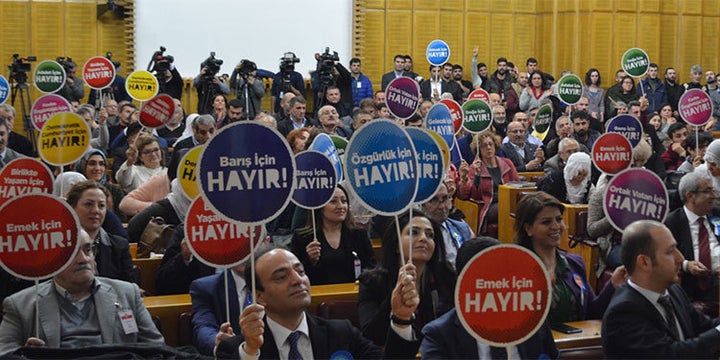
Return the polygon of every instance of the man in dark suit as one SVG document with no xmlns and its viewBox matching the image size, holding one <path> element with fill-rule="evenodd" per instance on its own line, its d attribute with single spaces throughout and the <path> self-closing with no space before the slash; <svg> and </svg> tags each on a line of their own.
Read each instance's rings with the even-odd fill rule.
<svg viewBox="0 0 720 360">
<path fill-rule="evenodd" d="M 709 275 L 711 270 L 720 270 L 720 248 L 714 226 L 707 220 L 707 216 L 711 213 L 715 196 L 712 179 L 701 172 L 692 172 L 682 177 L 678 186 L 679 197 L 684 201 L 684 206 L 673 211 L 666 217 L 665 224 L 670 230 L 678 243 L 678 249 L 683 255 L 685 259 L 682 266 L 683 273 L 682 280 L 682 287 L 692 301 L 699 301 L 708 306 L 709 313 L 717 314 L 718 302 L 718 277 Z"/>
<path fill-rule="evenodd" d="M 622 239 L 622 260 L 630 277 L 628 285 L 617 288 L 605 314 L 602 324 L 602 343 L 604 352 L 607 358 L 717 358 L 720 354 L 720 319 L 711 320 L 693 307 L 682 288 L 677 284 L 683 258 L 669 229 L 661 223 L 650 220 L 641 220 L 633 223 L 625 228 Z"/>
<path fill-rule="evenodd" d="M 459 319 L 455 308 L 437 319 L 427 324 L 422 330 L 424 335 L 420 351 L 423 359 L 484 359 L 502 355 L 503 350 L 510 350 L 510 358 L 535 359 L 554 359 L 559 357 L 559 352 L 554 342 L 550 328 L 546 323 L 541 326 L 536 333 L 523 343 L 506 349 L 496 348 L 480 343 L 464 328 Z M 462 271 L 472 257 L 486 248 L 500 244 L 499 240 L 489 237 L 480 237 L 465 241 L 458 251 L 456 262 L 458 273 Z M 508 358 L 506 353 L 503 358 Z"/>
<path fill-rule="evenodd" d="M 185 149 L 190 149 L 196 146 L 203 145 L 213 136 L 216 129 L 215 121 L 211 115 L 205 114 L 206 115 L 201 115 L 194 118 L 191 124 L 192 132 L 192 136 L 188 137 L 177 142 L 174 147 L 174 150 Z"/>
<path fill-rule="evenodd" d="M 8 138 L 5 145 L 16 152 L 29 157 L 36 157 L 37 155 L 31 141 L 26 137 L 14 131 L 13 128 L 15 123 L 16 111 L 14 107 L 9 104 L 0 104 L 0 120 L 4 120 L 6 122 L 8 129 Z"/>
<path fill-rule="evenodd" d="M 289 116 L 282 120 L 278 121 L 277 125 L 277 129 L 285 138 L 292 130 L 306 127 L 311 127 L 318 126 L 317 120 L 306 117 L 306 102 L 304 98 L 300 96 L 295 96 L 289 100 Z"/>
<path fill-rule="evenodd" d="M 383 74 L 381 82 L 381 91 L 385 91 L 389 83 L 396 78 L 403 77 L 408 75 L 405 70 L 405 59 L 403 55 L 397 54 L 394 58 L 394 71 Z"/>
<path fill-rule="evenodd" d="M 524 125 L 521 121 L 514 120 L 508 124 L 507 130 L 508 142 L 501 145 L 498 155 L 505 158 L 510 159 L 518 172 L 541 171 L 544 160 L 544 152 L 542 148 L 527 141 L 526 140 L 526 129 Z"/>
<path fill-rule="evenodd" d="M 442 67 L 430 65 L 430 78 L 423 81 L 420 85 L 421 94 L 423 98 L 437 103 L 441 98 L 442 94 L 447 93 L 452 94 L 454 100 L 461 104 L 462 100 L 462 89 L 453 81 L 446 81 L 442 75 Z"/>
<path fill-rule="evenodd" d="M 263 359 L 277 359 L 282 352 L 288 359 L 327 359 L 336 356 L 351 358 L 381 358 L 383 354 L 380 348 L 361 335 L 360 331 L 352 326 L 349 320 L 333 320 L 320 318 L 305 313 L 311 302 L 310 284 L 302 264 L 292 252 L 278 247 L 266 247 L 255 254 L 256 304 L 249 305 L 243 310 L 239 321 L 242 334 L 234 336 L 221 342 L 216 350 L 218 358 L 239 358 L 241 350 L 245 355 Z M 393 292 L 392 301 L 392 325 L 388 332 L 388 339 L 383 355 L 391 358 L 413 358 L 419 346 L 419 341 L 412 341 L 414 335 L 410 326 L 414 319 L 413 314 L 420 301 L 411 274 L 401 278 Z M 245 282 L 251 282 L 253 275 L 248 267 L 245 274 Z"/>
<path fill-rule="evenodd" d="M 26 157 L 26 156 L 14 151 L 8 147 L 10 129 L 8 127 L 6 121 L 0 121 L 0 170 L 9 162 L 18 158 Z"/>
</svg>

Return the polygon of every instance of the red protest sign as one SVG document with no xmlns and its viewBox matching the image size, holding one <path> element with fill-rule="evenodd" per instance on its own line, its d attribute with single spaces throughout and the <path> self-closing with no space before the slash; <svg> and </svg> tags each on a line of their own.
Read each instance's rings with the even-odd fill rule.
<svg viewBox="0 0 720 360">
<path fill-rule="evenodd" d="M 31 158 L 20 158 L 11 161 L 4 166 L 0 172 L 0 206 L 11 199 L 22 195 L 34 193 L 42 193 L 51 194 L 53 189 L 53 176 L 48 167 L 38 160 Z"/>
<path fill-rule="evenodd" d="M 455 100 L 449 99 L 444 99 L 439 101 L 444 104 L 449 108 L 453 122 L 454 130 L 456 134 L 462 127 L 463 118 L 463 114 L 461 106 Z"/>
<path fill-rule="evenodd" d="M 594 142 L 592 150 L 592 161 L 598 169 L 605 173 L 613 175 L 631 166 L 632 158 L 632 146 L 629 140 L 619 133 L 608 132 L 602 135 Z"/>
<path fill-rule="evenodd" d="M 191 252 L 204 263 L 210 266 L 225 267 L 232 267 L 245 261 L 250 254 L 250 243 L 251 235 L 256 247 L 264 237 L 262 225 L 251 226 L 237 222 L 232 223 L 225 220 L 206 206 L 202 197 L 197 196 L 191 205 L 186 218 L 185 233 Z"/>
<path fill-rule="evenodd" d="M 104 57 L 97 56 L 91 58 L 84 64 L 82 76 L 85 81 L 90 88 L 98 90 L 103 89 L 111 85 L 114 80 L 116 74 L 114 65 L 111 60 Z"/>
<path fill-rule="evenodd" d="M 549 311 L 551 300 L 550 281 L 539 258 L 530 251 L 520 246 L 508 244 L 495 246 L 484 250 L 474 256 L 460 274 L 457 280 L 455 295 L 455 305 L 459 319 L 467 331 L 481 342 L 494 346 L 510 346 L 523 342 L 533 335 L 544 322 Z"/>
<path fill-rule="evenodd" d="M 0 230 L 0 264 L 10 275 L 29 280 L 37 280 L 51 277 L 62 271 L 72 260 L 77 250 L 79 223 L 74 211 L 66 202 L 47 194 L 32 194 L 18 197 L 6 203 L 0 210 L 0 218 L 4 220 Z"/>
<path fill-rule="evenodd" d="M 140 116 L 139 120 L 142 125 L 148 128 L 157 128 L 163 126 L 170 119 L 174 112 L 175 104 L 172 97 L 166 94 L 160 94 L 144 104 L 140 112 Z"/>
<path fill-rule="evenodd" d="M 481 89 L 476 89 L 471 92 L 468 96 L 468 100 L 475 99 L 480 99 L 484 101 L 489 104 L 490 103 L 489 94 L 486 90 L 479 88 Z"/>
</svg>

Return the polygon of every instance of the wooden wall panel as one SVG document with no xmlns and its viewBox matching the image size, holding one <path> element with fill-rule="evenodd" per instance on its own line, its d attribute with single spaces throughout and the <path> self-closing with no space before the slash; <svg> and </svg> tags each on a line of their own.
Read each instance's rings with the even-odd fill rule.
<svg viewBox="0 0 720 360">
<path fill-rule="evenodd" d="M 641 16 L 637 18 L 638 24 L 637 34 L 638 37 L 636 46 L 642 48 L 647 52 L 651 62 L 656 62 L 659 58 L 659 49 L 660 39 L 658 35 L 660 32 L 660 24 L 657 20 L 658 16 Z"/>
<path fill-rule="evenodd" d="M 580 13 L 577 20 L 577 44 L 576 48 L 577 58 L 577 65 L 574 72 L 584 80 L 584 73 L 590 68 L 594 66 L 592 56 L 595 45 L 593 41 L 593 34 L 591 26 L 591 15 L 587 13 Z"/>
<path fill-rule="evenodd" d="M 440 3 L 440 10 L 443 11 L 462 11 L 464 8 L 464 0 L 441 0 Z"/>
<path fill-rule="evenodd" d="M 64 14 L 65 20 L 65 27 L 64 34 L 73 34 L 67 37 L 63 55 L 72 57 L 81 68 L 85 61 L 91 57 L 105 55 L 103 51 L 98 51 L 98 40 L 97 31 L 88 31 L 88 29 L 97 29 L 96 2 L 78 2 L 76 3 L 66 3 Z M 79 71 L 77 74 L 81 75 Z"/>
<path fill-rule="evenodd" d="M 720 3 L 716 0 L 705 0 L 703 1 L 702 10 L 702 14 L 707 17 L 710 16 L 716 16 L 714 17 L 720 16 Z"/>
<path fill-rule="evenodd" d="M 413 57 L 414 71 L 422 76 L 427 78 L 429 76 L 428 63 L 426 59 L 425 52 L 429 43 L 433 40 L 439 38 L 440 28 L 440 19 L 437 15 L 437 12 L 416 11 L 413 16 L 414 30 L 413 32 L 412 43 L 408 43 L 407 53 L 411 51 L 411 45 L 414 55 Z"/>
<path fill-rule="evenodd" d="M 682 29 L 679 34 L 678 55 L 678 60 L 676 68 L 679 82 L 687 82 L 690 78 L 689 73 L 691 67 L 695 64 L 700 64 L 706 69 L 712 64 L 701 64 L 701 51 L 703 45 L 700 40 L 698 35 L 702 33 L 702 18 L 698 16 L 683 16 L 681 24 Z"/>
<path fill-rule="evenodd" d="M 378 9 L 385 10 L 385 0 L 356 0 L 356 3 L 361 3 L 362 6 L 367 9 Z"/>
<path fill-rule="evenodd" d="M 637 12 L 638 8 L 638 0 L 623 0 L 621 1 L 615 1 L 611 2 L 615 5 L 615 11 L 618 12 L 629 12 L 633 13 Z"/>
<path fill-rule="evenodd" d="M 704 1 L 700 0 L 681 0 L 680 3 L 680 8 L 679 12 L 685 15 L 701 15 L 703 8 L 702 6 Z"/>
<path fill-rule="evenodd" d="M 438 1 L 434 0 L 414 0 L 413 9 L 414 11 L 423 10 L 433 11 L 437 12 L 439 10 L 439 6 Z"/>
<path fill-rule="evenodd" d="M 368 31 L 366 30 L 358 43 L 356 56 L 362 59 L 361 68 L 363 73 L 370 78 L 373 83 L 375 88 L 379 88 L 382 74 L 386 72 L 384 65 L 386 61 L 393 61 L 389 57 L 394 56 L 384 52 L 385 36 L 385 11 L 372 10 L 364 13 Z"/>
<path fill-rule="evenodd" d="M 464 20 L 462 14 L 459 12 L 443 12 L 440 14 L 439 33 L 439 38 L 445 41 L 449 46 L 451 50 L 451 55 L 449 62 L 454 64 L 458 63 L 462 64 L 466 57 L 471 57 L 472 51 L 466 53 L 463 41 L 464 35 Z M 427 44 L 424 45 L 423 49 L 427 49 Z"/>
<path fill-rule="evenodd" d="M 664 0 L 660 2 L 660 12 L 664 14 L 670 15 L 672 14 L 677 15 L 679 11 L 679 5 L 678 3 L 682 0 Z"/>
<path fill-rule="evenodd" d="M 643 0 L 638 2 L 638 11 L 643 14 L 656 13 L 660 11 L 660 2 L 664 2 L 669 0 Z"/>
<path fill-rule="evenodd" d="M 592 67 L 597 68 L 600 72 L 604 80 L 603 86 L 610 86 L 614 78 L 614 73 L 619 67 L 619 61 L 614 59 L 611 49 L 613 41 L 612 37 L 607 35 L 609 31 L 613 31 L 613 15 L 610 13 L 598 12 L 591 15 L 590 27 L 592 36 L 589 42 L 591 49 L 591 60 L 586 66 L 588 69 Z"/>
<path fill-rule="evenodd" d="M 636 37 L 637 31 L 636 14 L 618 13 L 614 14 L 614 25 L 612 29 L 615 35 L 612 51 L 612 60 L 611 65 L 617 66 L 619 68 L 621 65 L 621 59 L 623 54 L 629 49 L 638 46 Z"/>
<path fill-rule="evenodd" d="M 61 2 L 31 2 L 32 29 L 32 51 L 38 58 L 38 60 L 55 59 L 56 57 L 65 55 L 65 43 L 64 28 L 63 5 Z"/>
<path fill-rule="evenodd" d="M 490 15 L 486 13 L 465 12 L 465 41 L 464 45 L 466 49 L 466 58 L 463 63 L 468 70 L 471 63 L 472 52 L 475 47 L 479 47 L 478 62 L 490 63 L 490 39 L 491 35 L 490 26 Z"/>
<path fill-rule="evenodd" d="M 514 25 L 515 31 L 512 43 L 513 45 L 511 59 L 515 64 L 518 67 L 523 70 L 525 69 L 525 61 L 530 57 L 537 57 L 535 51 L 536 45 L 535 41 L 536 31 L 535 21 L 533 15 L 524 15 L 516 14 L 514 17 Z M 538 61 L 542 63 L 543 60 L 538 58 Z"/>
<path fill-rule="evenodd" d="M 390 0 L 386 2 L 386 9 L 389 10 L 411 10 L 413 7 L 413 1 L 411 0 Z"/>
<path fill-rule="evenodd" d="M 32 56 L 31 49 L 30 3 L 27 1 L 19 1 L 17 2 L 0 2 L 0 13 L 2 13 L 2 21 L 0 21 L 0 53 L 0 65 L 2 69 L 1 73 L 7 76 L 7 65 L 11 64 L 12 55 L 17 53 L 21 57 Z"/>
<path fill-rule="evenodd" d="M 720 19 L 716 17 L 703 17 L 702 22 L 702 32 L 700 40 L 701 46 L 701 53 L 700 62 L 704 68 L 705 71 L 712 70 L 716 72 L 720 72 L 717 66 L 718 50 L 717 42 L 718 40 L 718 34 L 720 34 Z"/>
<path fill-rule="evenodd" d="M 385 72 L 393 70 L 393 57 L 397 54 L 405 54 L 410 53 L 413 35 L 412 11 L 404 11 L 386 10 L 385 33 Z"/>
<path fill-rule="evenodd" d="M 509 14 L 492 14 L 490 19 L 491 23 L 491 38 L 490 47 L 491 63 L 496 64 L 496 59 L 500 57 L 505 57 L 510 59 L 512 56 L 512 46 L 514 34 L 513 23 L 513 16 Z M 488 64 L 488 67 L 493 69 L 496 67 Z"/>
<path fill-rule="evenodd" d="M 661 27 L 660 25 L 659 39 L 660 38 L 658 56 L 659 58 L 657 62 L 660 68 L 659 70 L 664 74 L 665 69 L 668 67 L 676 67 L 678 58 L 677 59 L 678 19 L 677 15 L 661 15 L 660 18 Z"/>
</svg>

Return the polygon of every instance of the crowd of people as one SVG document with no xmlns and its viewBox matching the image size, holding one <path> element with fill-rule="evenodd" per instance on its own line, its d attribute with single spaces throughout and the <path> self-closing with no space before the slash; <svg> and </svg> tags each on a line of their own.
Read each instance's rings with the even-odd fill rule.
<svg viewBox="0 0 720 360">
<path fill-rule="evenodd" d="M 699 65 L 691 67 L 691 81 L 680 85 L 671 66 L 660 80 L 658 64 L 651 63 L 646 77 L 639 81 L 618 69 L 614 83 L 605 89 L 598 69 L 587 70 L 581 100 L 570 106 L 559 99 L 553 75 L 542 71 L 536 58 L 527 58 L 525 70 L 500 57 L 492 74 L 474 49 L 470 77 L 466 79 L 461 64 L 430 65 L 427 79 L 414 71 L 411 56 L 395 55 L 393 70 L 383 75 L 378 89 L 361 71 L 361 59 L 352 58 L 348 69 L 334 61 L 328 75 L 332 84 L 319 86 L 318 74 L 312 74 L 312 94 L 307 94 L 302 75 L 289 68 L 275 74 L 270 91 L 271 107 L 263 110 L 261 100 L 266 94 L 256 68 L 240 63 L 229 80 L 207 75 L 207 65 L 193 81 L 202 99 L 196 113 L 186 114 L 176 87 L 180 75 L 172 65 L 164 74 L 161 90 L 175 98 L 175 111 L 165 126 L 152 130 L 139 125 L 139 111 L 119 87 L 100 104 L 78 104 L 85 96 L 69 90 L 59 93 L 77 104 L 76 111 L 91 127 L 92 148 L 75 164 L 56 170 L 60 186 L 56 195 L 67 200 L 80 219 L 82 247 L 73 263 L 77 271 L 58 275 L 42 289 L 61 310 L 58 328 L 44 328 L 38 339 L 21 309 L 30 306 L 28 285 L 3 271 L 0 288 L 5 317 L 0 325 L 0 354 L 25 346 L 46 345 L 60 347 L 136 341 L 163 342 L 139 301 L 140 288 L 122 284 L 139 281 L 133 273 L 128 244 L 138 242 L 149 221 L 159 217 L 176 228 L 157 273 L 155 295 L 191 293 L 193 301 L 194 344 L 204 355 L 278 357 L 279 352 L 324 359 L 346 345 L 355 357 L 391 355 L 413 357 L 419 349 L 423 357 L 447 356 L 490 358 L 497 349 L 485 345 L 471 346 L 454 344 L 469 334 L 456 328 L 457 320 L 453 298 L 456 277 L 476 251 L 498 244 L 498 186 L 520 180 L 523 172 L 544 172 L 537 184 L 540 191 L 523 197 L 517 207 L 513 241 L 538 255 L 552 280 L 552 302 L 547 324 L 525 342 L 507 349 L 515 357 L 559 356 L 549 331 L 549 325 L 603 317 L 603 343 L 609 356 L 660 354 L 666 356 L 718 355 L 720 332 L 708 334 L 711 323 L 703 314 L 717 315 L 720 254 L 717 210 L 720 203 L 720 141 L 712 141 L 720 114 L 719 77 L 712 71 L 703 72 Z M 487 90 L 493 115 L 490 130 L 477 134 L 457 132 L 448 170 L 434 197 L 395 219 L 372 214 L 341 183 L 327 205 L 311 212 L 291 204 L 266 227 L 271 241 L 256 254 L 255 274 L 246 263 L 222 272 L 197 261 L 189 250 L 183 227 L 190 201 L 175 177 L 179 161 L 189 149 L 206 144 L 221 127 L 240 121 L 259 121 L 278 130 L 295 154 L 305 151 L 319 133 L 351 139 L 356 130 L 378 118 L 388 118 L 403 126 L 423 127 L 429 108 L 444 98 L 463 103 L 474 88 Z M 603 194 L 612 175 L 602 173 L 591 163 L 590 153 L 609 120 L 622 113 L 637 117 L 644 130 L 641 142 L 633 149 L 632 167 L 643 167 L 664 179 L 676 201 L 664 224 L 642 221 L 619 233 L 603 214 Z M 346 322 L 326 320 L 304 313 L 310 303 L 309 285 L 359 282 L 357 330 Z M 564 231 L 563 204 L 589 204 L 588 235 L 597 240 L 600 250 L 599 264 L 586 264 L 582 258 L 558 249 Z M 100 299 L 107 285 L 122 295 L 136 313 L 137 337 L 108 337 Z M 395 119 L 385 103 L 385 88 L 398 76 L 418 80 L 422 99 L 416 113 L 408 119 Z M 0 167 L 19 156 L 37 157 L 30 140 L 13 131 L 17 115 L 13 106 L 0 104 Z M 716 113 L 704 127 L 687 124 L 678 114 L 678 100 L 686 88 L 708 91 Z M 482 203 L 477 229 L 472 229 L 453 205 L 454 198 Z M 657 324 L 674 311 L 642 299 L 656 299 L 670 291 L 678 318 L 665 329 Z M 552 122 L 547 132 L 539 135 L 532 126 L 537 113 L 544 104 L 552 108 Z M 232 318 L 225 319 L 223 274 L 228 277 Z M 383 257 L 375 259 L 370 238 L 381 238 Z M 589 265 L 603 285 L 595 290 L 585 274 Z M 247 287 L 254 275 L 258 289 L 253 295 Z M 308 110 L 306 96 L 313 96 L 316 109 Z M 682 287 L 671 284 L 682 273 Z M 319 339 L 325 332 L 332 332 L 332 339 Z M 451 339 L 445 331 L 461 331 Z M 76 89 L 81 78 L 67 85 Z"/>
</svg>

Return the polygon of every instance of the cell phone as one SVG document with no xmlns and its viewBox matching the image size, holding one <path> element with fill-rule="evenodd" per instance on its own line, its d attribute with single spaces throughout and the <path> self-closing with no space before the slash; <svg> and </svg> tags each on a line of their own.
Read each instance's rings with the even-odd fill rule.
<svg viewBox="0 0 720 360">
<path fill-rule="evenodd" d="M 567 325 L 568 324 L 561 323 L 559 324 L 551 324 L 552 331 L 553 330 L 554 330 L 567 334 L 581 333 L 582 329 Z"/>
</svg>

